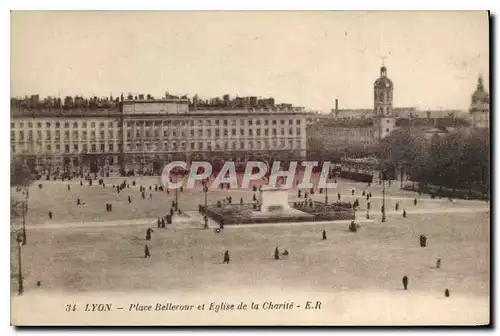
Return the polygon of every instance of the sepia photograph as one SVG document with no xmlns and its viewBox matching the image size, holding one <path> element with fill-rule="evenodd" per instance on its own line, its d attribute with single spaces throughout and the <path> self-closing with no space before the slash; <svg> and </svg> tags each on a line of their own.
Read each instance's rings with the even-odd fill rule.
<svg viewBox="0 0 500 336">
<path fill-rule="evenodd" d="M 484 11 L 17 11 L 10 12 L 10 271 L 11 325 L 18 326 L 485 326 L 491 325 L 491 238 L 490 12 Z"/>
</svg>

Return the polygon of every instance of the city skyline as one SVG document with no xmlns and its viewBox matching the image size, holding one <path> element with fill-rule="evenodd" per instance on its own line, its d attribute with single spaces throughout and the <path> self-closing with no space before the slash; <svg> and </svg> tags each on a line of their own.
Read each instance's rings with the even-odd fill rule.
<svg viewBox="0 0 500 336">
<path fill-rule="evenodd" d="M 450 109 L 469 110 L 471 95 L 481 74 L 489 87 L 489 44 L 487 12 L 443 12 L 439 13 L 419 12 L 257 12 L 38 12 L 13 12 L 11 18 L 12 31 L 11 96 L 38 94 L 45 96 L 98 96 L 146 93 L 161 97 L 165 91 L 175 95 L 198 95 L 203 98 L 229 95 L 274 97 L 276 101 L 328 112 L 333 108 L 335 98 L 339 99 L 339 108 L 373 108 L 372 88 L 384 58 L 389 77 L 394 83 L 394 106 L 428 109 Z M 26 46 L 30 46 L 31 52 L 26 53 Z"/>
</svg>

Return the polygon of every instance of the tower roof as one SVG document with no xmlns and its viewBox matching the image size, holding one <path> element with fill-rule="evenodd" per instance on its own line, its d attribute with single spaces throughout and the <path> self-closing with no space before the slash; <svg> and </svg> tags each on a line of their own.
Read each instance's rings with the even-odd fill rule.
<svg viewBox="0 0 500 336">
<path fill-rule="evenodd" d="M 482 76 L 480 75 L 478 78 L 477 88 L 476 89 L 472 96 L 473 99 L 478 100 L 489 99 L 489 95 L 486 91 L 484 87 L 483 80 Z"/>
<path fill-rule="evenodd" d="M 380 76 L 374 83 L 374 87 L 377 89 L 385 89 L 392 88 L 393 84 L 391 80 L 387 77 L 387 69 L 384 64 L 380 69 Z"/>
</svg>

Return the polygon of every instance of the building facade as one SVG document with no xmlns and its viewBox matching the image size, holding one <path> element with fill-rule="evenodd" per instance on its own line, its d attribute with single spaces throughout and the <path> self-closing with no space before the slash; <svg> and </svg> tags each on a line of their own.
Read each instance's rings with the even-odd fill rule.
<svg viewBox="0 0 500 336">
<path fill-rule="evenodd" d="M 258 109 L 190 110 L 188 99 L 122 99 L 117 108 L 97 111 L 52 109 L 44 110 L 13 109 L 11 121 L 11 155 L 25 158 L 29 166 L 42 172 L 61 171 L 75 172 L 81 170 L 105 174 L 131 170 L 158 174 L 166 163 L 175 160 L 208 160 L 219 162 L 230 160 L 242 163 L 250 159 L 271 160 L 302 160 L 306 154 L 306 113 L 292 110 L 270 110 Z"/>
<path fill-rule="evenodd" d="M 472 95 L 470 112 L 471 116 L 471 123 L 474 128 L 489 128 L 490 120 L 489 116 L 490 114 L 490 98 L 488 93 L 484 87 L 483 78 L 479 75 L 477 86 L 475 91 Z"/>
</svg>

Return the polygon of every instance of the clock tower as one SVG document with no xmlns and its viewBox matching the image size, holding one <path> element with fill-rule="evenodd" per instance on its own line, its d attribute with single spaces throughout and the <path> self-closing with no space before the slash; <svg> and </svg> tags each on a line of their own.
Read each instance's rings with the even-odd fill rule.
<svg viewBox="0 0 500 336">
<path fill-rule="evenodd" d="M 380 70 L 380 76 L 374 83 L 374 133 L 375 137 L 379 140 L 389 135 L 395 127 L 395 120 L 396 120 L 393 109 L 393 83 L 387 76 L 387 69 L 383 64 Z"/>
</svg>

